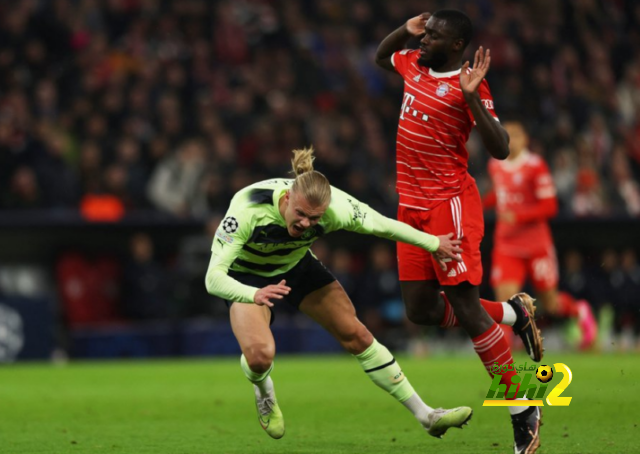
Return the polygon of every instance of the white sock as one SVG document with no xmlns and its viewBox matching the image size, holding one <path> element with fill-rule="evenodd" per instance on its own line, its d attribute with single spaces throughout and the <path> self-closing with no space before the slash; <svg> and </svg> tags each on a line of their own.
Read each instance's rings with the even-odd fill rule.
<svg viewBox="0 0 640 454">
<path fill-rule="evenodd" d="M 251 370 L 243 353 L 240 362 L 241 368 L 249 381 L 254 384 L 254 389 L 258 397 L 265 397 L 268 395 L 273 394 L 273 382 L 270 376 L 274 366 L 272 362 L 270 369 L 263 373 L 257 373 Z"/>
<path fill-rule="evenodd" d="M 256 383 L 254 383 L 255 389 L 257 389 L 260 394 L 261 397 L 265 397 L 273 394 L 274 388 L 273 382 L 270 376 L 268 376 L 268 377 L 260 382 Z"/>
<path fill-rule="evenodd" d="M 428 420 L 428 416 L 433 412 L 433 408 L 425 404 L 417 393 L 414 393 L 410 398 L 402 402 L 403 405 L 410 411 L 411 411 L 415 418 L 424 426 L 429 424 Z"/>
<path fill-rule="evenodd" d="M 510 414 L 513 415 L 519 414 L 525 411 L 531 407 L 525 406 L 509 406 L 508 409 Z M 517 400 L 527 400 L 526 396 L 521 398 L 514 399 Z"/>
<path fill-rule="evenodd" d="M 501 324 L 512 326 L 515 324 L 517 317 L 515 311 L 511 305 L 505 302 L 502 302 L 503 312 L 503 320 L 502 318 Z"/>
</svg>

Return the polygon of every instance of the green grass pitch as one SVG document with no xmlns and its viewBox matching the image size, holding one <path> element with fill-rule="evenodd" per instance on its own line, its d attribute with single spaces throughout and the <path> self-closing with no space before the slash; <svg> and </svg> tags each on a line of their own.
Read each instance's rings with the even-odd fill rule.
<svg viewBox="0 0 640 454">
<path fill-rule="evenodd" d="M 238 358 L 164 361 L 74 363 L 64 366 L 45 364 L 19 364 L 0 368 L 0 452 L 7 454 L 67 453 L 196 454 L 253 453 L 274 454 L 403 453 L 512 453 L 512 433 L 507 408 L 481 406 L 491 380 L 473 356 L 412 358 L 398 357 L 403 369 L 417 390 L 430 405 L 446 407 L 468 405 L 474 408 L 474 418 L 463 430 L 451 429 L 441 441 L 428 436 L 407 410 L 369 381 L 353 358 L 345 356 L 284 356 L 277 358 L 273 376 L 287 428 L 283 440 L 271 440 L 260 427 L 255 414 L 252 388 L 241 373 Z M 571 368 L 574 380 L 563 395 L 574 397 L 569 407 L 544 407 L 540 454 L 555 453 L 640 453 L 640 362 L 637 355 L 602 355 L 548 354 L 543 363 L 563 362 Z M 559 380 L 559 373 L 549 384 L 554 386 Z M 519 356 L 515 363 L 523 362 L 526 358 Z"/>
</svg>

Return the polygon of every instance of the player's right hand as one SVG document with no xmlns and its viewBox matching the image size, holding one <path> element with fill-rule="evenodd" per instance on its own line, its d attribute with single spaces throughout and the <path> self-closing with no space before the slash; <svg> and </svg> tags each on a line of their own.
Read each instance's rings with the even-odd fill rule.
<svg viewBox="0 0 640 454">
<path fill-rule="evenodd" d="M 431 16 L 431 13 L 425 12 L 420 15 L 410 19 L 406 23 L 406 27 L 408 32 L 414 36 L 419 36 L 425 34 L 425 27 L 426 23 Z"/>
<path fill-rule="evenodd" d="M 261 306 L 265 305 L 269 307 L 273 307 L 275 305 L 269 300 L 274 299 L 279 300 L 290 293 L 291 289 L 290 287 L 286 286 L 286 280 L 282 280 L 276 285 L 269 285 L 263 288 L 258 290 L 255 294 L 254 299 L 254 304 Z"/>
<path fill-rule="evenodd" d="M 462 261 L 460 254 L 464 251 L 458 246 L 461 244 L 461 240 L 457 239 L 452 239 L 454 233 L 450 233 L 447 235 L 439 235 L 440 244 L 437 250 L 432 254 L 439 264 L 443 271 L 447 271 L 446 262 L 452 260 L 460 262 Z"/>
</svg>

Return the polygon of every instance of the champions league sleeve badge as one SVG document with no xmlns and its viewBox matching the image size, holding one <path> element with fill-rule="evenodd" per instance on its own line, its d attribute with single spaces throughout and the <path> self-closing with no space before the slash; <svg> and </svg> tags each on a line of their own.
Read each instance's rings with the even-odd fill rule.
<svg viewBox="0 0 640 454">
<path fill-rule="evenodd" d="M 237 219 L 231 216 L 226 218 L 222 221 L 222 228 L 227 234 L 231 234 L 237 231 L 239 225 Z"/>
</svg>

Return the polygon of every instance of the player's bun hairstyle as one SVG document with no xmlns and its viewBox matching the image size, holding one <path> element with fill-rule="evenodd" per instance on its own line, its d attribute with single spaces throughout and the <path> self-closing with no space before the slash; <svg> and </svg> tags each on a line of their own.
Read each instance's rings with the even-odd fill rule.
<svg viewBox="0 0 640 454">
<path fill-rule="evenodd" d="M 313 147 L 298 149 L 293 150 L 294 156 L 292 160 L 292 172 L 295 176 L 295 180 L 292 186 L 291 190 L 302 195 L 310 204 L 317 206 L 328 205 L 331 199 L 331 188 L 328 179 L 321 173 L 313 169 L 314 153 Z"/>
<path fill-rule="evenodd" d="M 448 27 L 457 34 L 458 38 L 462 39 L 464 44 L 463 50 L 471 41 L 473 34 L 473 28 L 472 23 L 468 16 L 462 12 L 457 10 L 439 10 L 434 13 L 433 17 L 440 19 L 446 22 Z"/>
</svg>

